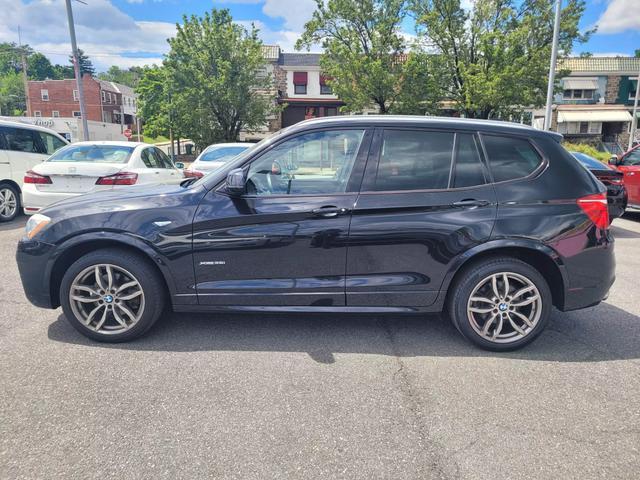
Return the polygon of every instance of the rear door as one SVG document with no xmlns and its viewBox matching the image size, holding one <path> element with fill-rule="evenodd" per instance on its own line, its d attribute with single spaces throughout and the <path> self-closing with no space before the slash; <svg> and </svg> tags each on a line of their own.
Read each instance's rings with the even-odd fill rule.
<svg viewBox="0 0 640 480">
<path fill-rule="evenodd" d="M 7 149 L 5 152 L 9 162 L 11 173 L 11 178 L 21 185 L 25 172 L 31 169 L 42 162 L 47 158 L 46 150 L 41 141 L 36 131 L 28 128 L 20 128 L 5 126 L 0 127 L 3 132 Z"/>
<path fill-rule="evenodd" d="M 154 154 L 154 147 L 144 147 L 140 154 L 143 165 L 145 165 L 140 168 L 135 169 L 135 171 L 138 175 L 138 184 L 161 182 L 164 180 L 162 175 L 164 171 L 160 158 Z"/>
<path fill-rule="evenodd" d="M 153 153 L 157 160 L 157 162 L 160 167 L 160 176 L 162 181 L 181 181 L 183 178 L 183 176 L 179 170 L 175 166 L 170 158 L 163 152 L 158 148 L 154 146 Z"/>
<path fill-rule="evenodd" d="M 348 306 L 424 307 L 434 303 L 452 260 L 466 250 L 488 239 L 495 221 L 497 206 L 495 190 L 488 180 L 488 172 L 482 156 L 479 141 L 475 133 L 416 129 L 401 129 L 389 128 L 376 131 L 360 194 L 355 205 L 350 228 L 347 258 L 346 299 Z"/>
</svg>

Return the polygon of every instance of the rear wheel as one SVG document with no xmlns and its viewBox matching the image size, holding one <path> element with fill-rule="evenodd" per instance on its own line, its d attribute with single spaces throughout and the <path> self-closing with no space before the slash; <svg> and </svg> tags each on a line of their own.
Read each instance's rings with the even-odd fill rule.
<svg viewBox="0 0 640 480">
<path fill-rule="evenodd" d="M 107 342 L 120 342 L 130 340 L 142 335 L 153 325 L 162 312 L 164 305 L 164 290 L 158 275 L 145 259 L 126 251 L 106 249 L 89 253 L 72 264 L 63 277 L 60 293 L 60 300 L 67 320 L 82 334 L 95 340 Z"/>
<path fill-rule="evenodd" d="M 4 183 L 6 184 L 0 184 L 0 222 L 5 222 L 13 220 L 20 213 L 20 194 L 17 188 L 12 185 Z"/>
<path fill-rule="evenodd" d="M 530 265 L 514 258 L 503 257 L 492 259 L 474 266 L 464 272 L 456 282 L 449 300 L 448 311 L 455 326 L 468 340 L 485 349 L 496 351 L 505 351 L 517 349 L 530 343 L 541 333 L 547 324 L 551 309 L 551 294 L 547 283 L 540 273 Z"/>
</svg>

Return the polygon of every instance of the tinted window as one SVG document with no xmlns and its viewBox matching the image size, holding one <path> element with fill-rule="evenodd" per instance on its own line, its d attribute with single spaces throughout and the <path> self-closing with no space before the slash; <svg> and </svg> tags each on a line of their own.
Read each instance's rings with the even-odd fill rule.
<svg viewBox="0 0 640 480">
<path fill-rule="evenodd" d="M 628 155 L 624 157 L 623 161 L 623 165 L 632 166 L 636 165 L 640 165 L 640 148 L 636 148 L 635 150 L 631 151 Z"/>
<path fill-rule="evenodd" d="M 171 169 L 175 167 L 169 158 L 164 152 L 157 148 L 153 149 L 154 156 L 155 154 L 157 164 L 161 166 L 158 168 L 166 168 Z"/>
<path fill-rule="evenodd" d="M 67 145 L 67 144 L 55 136 L 47 133 L 38 131 L 37 134 L 39 135 L 47 154 L 51 155 L 57 150 Z"/>
<path fill-rule="evenodd" d="M 343 130 L 308 133 L 285 141 L 263 155 L 251 164 L 247 178 L 247 193 L 257 195 L 308 194 L 321 194 L 344 193 L 364 134 L 364 130 Z"/>
<path fill-rule="evenodd" d="M 158 158 L 154 154 L 153 156 L 152 148 L 145 148 L 141 154 L 141 158 L 146 167 L 151 168 L 163 168 L 162 164 L 160 163 Z"/>
<path fill-rule="evenodd" d="M 524 139 L 509 137 L 504 137 L 489 135 L 483 135 L 482 139 L 486 150 L 494 181 L 498 182 L 525 177 L 533 172 L 541 164 L 541 158 L 530 142 Z"/>
<path fill-rule="evenodd" d="M 211 147 L 203 152 L 203 153 L 198 160 L 201 161 L 208 161 L 225 162 L 231 159 L 248 148 L 243 146 L 237 146 L 235 147 Z"/>
<path fill-rule="evenodd" d="M 455 188 L 467 187 L 485 184 L 486 182 L 478 147 L 475 137 L 471 134 L 457 134 L 456 139 L 456 143 L 455 164 L 453 186 Z"/>
<path fill-rule="evenodd" d="M 5 137 L 7 148 L 10 150 L 31 153 L 44 153 L 39 144 L 35 133 L 34 131 L 22 128 L 2 127 L 1 130 Z"/>
<path fill-rule="evenodd" d="M 419 131 L 406 131 L 386 130 L 384 134 L 378 169 L 373 190 L 382 191 L 434 189 L 446 189 L 448 185 L 452 156 L 454 133 Z"/>
<path fill-rule="evenodd" d="M 81 162 L 104 163 L 115 163 L 122 164 L 127 163 L 134 149 L 133 147 L 110 145 L 71 145 L 59 150 L 48 159 L 48 162 Z"/>
</svg>

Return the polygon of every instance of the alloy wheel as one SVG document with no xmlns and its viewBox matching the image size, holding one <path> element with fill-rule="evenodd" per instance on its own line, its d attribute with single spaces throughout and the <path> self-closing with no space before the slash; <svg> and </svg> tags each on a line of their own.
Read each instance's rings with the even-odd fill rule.
<svg viewBox="0 0 640 480">
<path fill-rule="evenodd" d="M 532 332 L 540 320 L 542 311 L 542 297 L 536 285 L 525 276 L 511 272 L 499 272 L 488 276 L 479 282 L 472 291 L 467 304 L 467 316 L 472 327 L 482 338 L 495 343 L 512 343 L 522 339 Z"/>
<path fill-rule="evenodd" d="M 0 216 L 7 219 L 11 218 L 15 215 L 18 205 L 17 199 L 15 194 L 13 190 L 9 188 L 5 187 L 0 189 Z"/>
<path fill-rule="evenodd" d="M 79 273 L 72 282 L 69 293 L 70 306 L 75 316 L 85 327 L 102 334 L 118 334 L 129 330 L 138 323 L 144 312 L 145 304 L 145 296 L 142 287 L 137 279 L 130 272 L 119 266 L 111 264 L 97 264 L 86 268 Z"/>
</svg>

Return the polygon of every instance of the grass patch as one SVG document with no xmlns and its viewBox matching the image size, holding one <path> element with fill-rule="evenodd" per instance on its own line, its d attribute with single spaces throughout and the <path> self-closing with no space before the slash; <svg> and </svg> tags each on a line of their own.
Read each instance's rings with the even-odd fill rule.
<svg viewBox="0 0 640 480">
<path fill-rule="evenodd" d="M 169 138 L 162 136 L 154 137 L 150 137 L 143 134 L 143 141 L 146 143 L 152 144 L 164 142 L 169 142 Z"/>
</svg>

